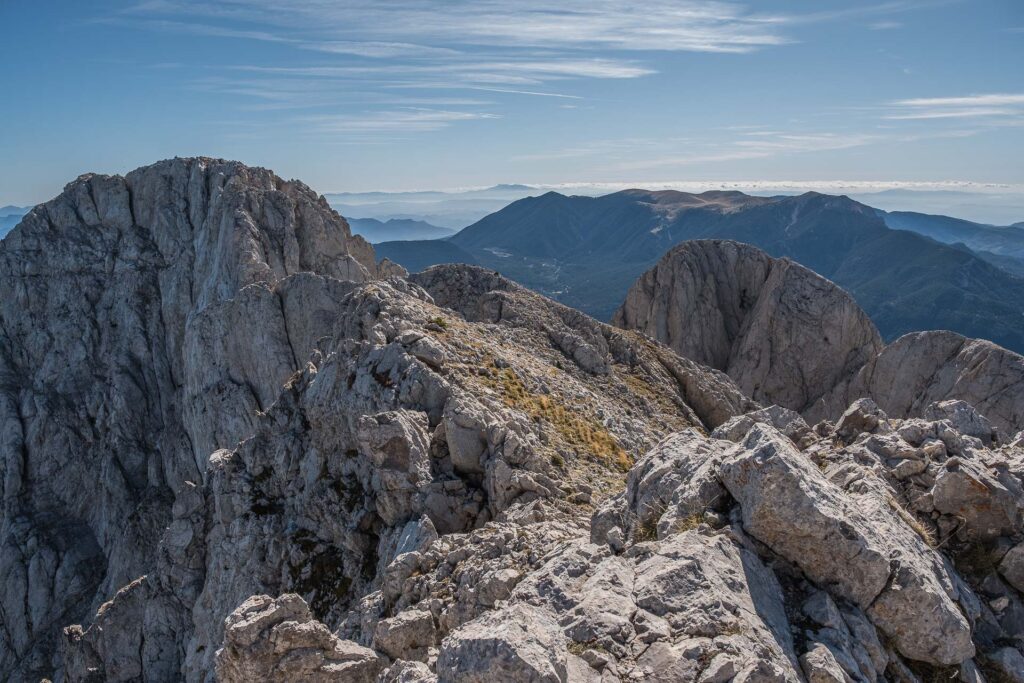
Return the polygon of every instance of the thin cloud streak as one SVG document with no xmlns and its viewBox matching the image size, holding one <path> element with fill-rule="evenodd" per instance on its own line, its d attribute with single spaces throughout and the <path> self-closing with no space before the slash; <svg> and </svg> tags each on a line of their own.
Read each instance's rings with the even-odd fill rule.
<svg viewBox="0 0 1024 683">
<path fill-rule="evenodd" d="M 980 134 L 985 129 L 967 129 L 926 131 L 911 133 L 879 132 L 782 132 L 770 130 L 749 130 L 750 126 L 730 126 L 730 130 L 740 129 L 741 138 L 708 143 L 704 138 L 600 140 L 563 149 L 514 157 L 512 161 L 527 161 L 596 156 L 612 161 L 593 169 L 598 171 L 619 173 L 664 168 L 682 168 L 702 164 L 772 158 L 795 154 L 806 154 L 851 149 L 881 144 L 903 144 L 942 138 L 965 138 Z M 679 146 L 685 148 L 676 154 L 664 154 L 664 149 Z M 653 152 L 662 151 L 660 156 L 642 156 L 646 152 Z"/>
<path fill-rule="evenodd" d="M 498 88 L 477 86 L 466 86 L 465 89 L 489 92 L 514 94 L 571 99 L 584 99 L 580 96 L 556 93 L 519 90 Z"/>
<path fill-rule="evenodd" d="M 500 118 L 499 114 L 410 108 L 405 110 L 390 110 L 370 112 L 360 115 L 332 115 L 303 117 L 296 122 L 308 124 L 319 133 L 338 135 L 358 134 L 370 132 L 419 132 L 437 130 L 448 126 L 455 122 L 492 119 Z"/>
<path fill-rule="evenodd" d="M 516 75 L 534 82 L 542 82 L 546 80 L 572 78 L 602 78 L 613 79 L 632 78 L 656 73 L 652 70 L 616 60 L 594 58 L 585 60 L 474 61 L 449 62 L 413 65 L 409 64 L 366 64 L 355 66 L 322 65 L 318 66 L 282 67 L 251 65 L 240 65 L 229 67 L 234 70 L 274 74 L 289 74 L 297 76 L 328 77 L 354 77 L 377 76 L 406 77 L 417 75 L 454 75 L 472 81 L 494 76 Z"/>
<path fill-rule="evenodd" d="M 1019 112 L 1013 109 L 997 108 L 971 108 L 925 111 L 902 114 L 893 114 L 882 117 L 888 120 L 914 120 L 947 119 L 1002 116 L 1011 116 Z"/>
<path fill-rule="evenodd" d="M 402 57 L 413 58 L 442 57 L 455 56 L 461 54 L 458 50 L 407 43 L 363 41 L 328 41 L 324 42 L 304 42 L 300 44 L 303 49 L 325 53 L 384 59 Z"/>
<path fill-rule="evenodd" d="M 510 160 L 518 162 L 589 157 L 598 157 L 607 162 L 599 168 L 603 171 L 629 171 L 773 157 L 784 154 L 846 149 L 877 143 L 885 139 L 882 135 L 853 133 L 792 133 L 764 130 L 740 133 L 745 136 L 758 135 L 758 139 L 746 138 L 715 143 L 701 137 L 657 138 L 630 138 L 618 140 L 600 140 L 555 150 L 519 155 Z M 684 148 L 679 153 L 666 155 L 665 150 L 675 147 Z"/>
<path fill-rule="evenodd" d="M 1024 94 L 1016 94 L 998 93 L 996 94 L 985 94 L 954 97 L 924 98 L 907 99 L 895 101 L 893 104 L 900 106 L 919 107 L 993 106 L 1024 104 Z"/>
<path fill-rule="evenodd" d="M 892 102 L 893 110 L 882 118 L 889 120 L 931 120 L 979 118 L 989 119 L 1024 116 L 1024 94 L 1014 93 L 991 93 L 962 96 L 910 98 Z"/>
</svg>

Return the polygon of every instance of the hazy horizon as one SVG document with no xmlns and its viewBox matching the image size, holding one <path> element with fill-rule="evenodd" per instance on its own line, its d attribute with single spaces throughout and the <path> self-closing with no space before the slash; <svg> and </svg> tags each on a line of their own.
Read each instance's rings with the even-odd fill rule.
<svg viewBox="0 0 1024 683">
<path fill-rule="evenodd" d="M 686 180 L 672 181 L 649 180 L 599 183 L 574 182 L 562 183 L 508 183 L 463 187 L 425 187 L 402 189 L 387 188 L 361 191 L 313 189 L 322 194 L 346 217 L 355 219 L 370 218 L 386 221 L 394 218 L 420 220 L 458 230 L 518 199 L 551 191 L 567 195 L 599 196 L 629 189 L 653 191 L 670 190 L 694 193 L 713 191 L 736 191 L 759 196 L 794 195 L 810 192 L 847 196 L 878 209 L 944 215 L 984 224 L 1003 226 L 1022 222 L 1024 215 L 1024 185 L 954 181 L 917 182 L 820 180 L 816 181 L 763 181 L 749 180 L 715 181 Z M 465 195 L 488 193 L 490 198 L 467 212 L 457 207 Z M 26 209 L 52 198 L 47 197 L 35 202 L 13 201 L 9 205 Z M 447 212 L 446 200 L 457 208 Z M 432 204 L 424 204 L 423 196 L 430 196 Z"/>
<path fill-rule="evenodd" d="M 898 0 L 873 3 L 660 1 L 636 7 L 604 0 L 565 3 L 556 10 L 534 0 L 517 3 L 408 0 L 398 3 L 309 0 L 230 0 L 211 5 L 193 0 L 107 0 L 79 3 L 64 1 L 42 4 L 8 3 L 0 6 L 0 20 L 8 28 L 0 54 L 8 67 L 0 76 L 5 133 L 0 171 L 0 205 L 44 202 L 82 172 L 122 173 L 165 157 L 203 155 L 232 158 L 302 180 L 322 193 L 484 187 L 506 182 L 545 186 L 655 186 L 678 184 L 853 184 L 915 188 L 915 184 L 1024 186 L 1024 78 L 1013 64 L 1024 65 L 1024 5 L 1013 0 Z"/>
</svg>

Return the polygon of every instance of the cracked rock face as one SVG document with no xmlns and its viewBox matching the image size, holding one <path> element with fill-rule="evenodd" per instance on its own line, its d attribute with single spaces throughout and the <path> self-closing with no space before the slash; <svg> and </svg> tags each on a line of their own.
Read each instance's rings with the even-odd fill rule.
<svg viewBox="0 0 1024 683">
<path fill-rule="evenodd" d="M 320 622 L 314 620 L 307 604 L 297 594 L 286 594 L 276 599 L 263 595 L 251 597 L 229 615 L 225 622 L 223 647 L 216 652 L 216 679 L 224 683 L 245 683 L 265 681 L 298 680 L 320 683 L 345 680 L 354 683 L 373 683 L 385 663 L 374 651 L 337 638 Z"/>
<path fill-rule="evenodd" d="M 847 382 L 839 384 L 817 409 L 807 414 L 810 420 L 832 417 L 846 405 L 861 396 L 870 396 L 890 415 L 904 417 L 926 416 L 925 412 L 932 403 L 961 399 L 975 408 L 997 429 L 999 438 L 1007 440 L 1024 428 L 1024 357 L 985 340 L 969 339 L 947 330 L 908 333 L 888 345 Z"/>
<path fill-rule="evenodd" d="M 300 182 L 282 180 L 269 171 L 211 159 L 176 159 L 140 169 L 124 177 L 89 175 L 72 182 L 59 197 L 34 209 L 0 245 L 0 468 L 3 484 L 3 509 L 0 518 L 0 567 L 3 589 L 0 636 L 0 678 L 38 677 L 53 670 L 59 629 L 92 613 L 121 588 L 154 568 L 158 541 L 171 520 L 175 493 L 187 482 L 202 482 L 210 452 L 233 445 L 253 431 L 256 411 L 266 408 L 332 322 L 308 293 L 310 281 L 367 281 L 375 272 L 372 249 L 320 198 Z M 304 274 L 286 286 L 280 283 L 299 272 Z"/>
<path fill-rule="evenodd" d="M 932 403 L 961 399 L 979 410 L 1006 439 L 1024 428 L 1024 357 L 986 341 L 968 339 L 948 331 L 912 332 L 884 346 L 872 322 L 843 289 L 787 259 L 776 259 L 751 246 L 728 241 L 698 240 L 676 246 L 634 284 L 612 322 L 619 327 L 638 330 L 670 346 L 683 356 L 726 372 L 754 400 L 795 410 L 811 422 L 836 418 L 855 400 L 869 396 L 892 417 L 922 417 Z"/>
<path fill-rule="evenodd" d="M 743 528 L 778 554 L 794 561 L 813 582 L 863 609 L 903 654 L 913 659 L 947 665 L 958 664 L 974 655 L 970 626 L 956 602 L 956 585 L 940 558 L 929 551 L 923 540 L 890 510 L 889 492 L 883 485 L 866 479 L 845 492 L 829 481 L 808 458 L 801 456 L 791 443 L 761 426 L 754 426 L 745 439 L 743 451 L 727 458 L 720 471 L 723 483 L 741 507 Z"/>
<path fill-rule="evenodd" d="M 640 331 L 670 346 L 682 356 L 727 372 L 753 399 L 804 412 L 837 384 L 851 376 L 883 347 L 878 331 L 848 293 L 826 279 L 787 259 L 775 259 L 755 247 L 731 241 L 700 240 L 683 243 L 671 250 L 633 285 L 613 319 L 613 325 Z"/>
</svg>

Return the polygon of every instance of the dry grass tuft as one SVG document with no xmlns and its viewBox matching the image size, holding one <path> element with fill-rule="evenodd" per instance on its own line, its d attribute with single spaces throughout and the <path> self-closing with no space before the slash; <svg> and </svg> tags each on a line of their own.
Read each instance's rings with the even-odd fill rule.
<svg viewBox="0 0 1024 683">
<path fill-rule="evenodd" d="M 637 524 L 633 530 L 633 540 L 638 543 L 657 541 L 657 520 L 653 521 Z"/>
<path fill-rule="evenodd" d="M 597 421 L 586 417 L 568 408 L 551 396 L 531 393 L 514 371 L 509 368 L 495 369 L 487 380 L 499 392 L 506 405 L 529 415 L 533 420 L 547 422 L 562 438 L 566 444 L 578 452 L 590 453 L 602 460 L 613 464 L 621 470 L 626 472 L 633 464 L 629 455 L 618 443 L 617 439 Z"/>
<path fill-rule="evenodd" d="M 888 501 L 891 508 L 899 515 L 902 520 L 920 536 L 929 547 L 934 548 L 937 546 L 937 540 L 931 529 L 926 526 L 915 516 L 908 511 L 893 497 L 889 497 Z"/>
<path fill-rule="evenodd" d="M 703 514 L 695 513 L 678 520 L 673 526 L 673 530 L 677 533 L 679 533 L 695 529 L 704 521 Z"/>
</svg>

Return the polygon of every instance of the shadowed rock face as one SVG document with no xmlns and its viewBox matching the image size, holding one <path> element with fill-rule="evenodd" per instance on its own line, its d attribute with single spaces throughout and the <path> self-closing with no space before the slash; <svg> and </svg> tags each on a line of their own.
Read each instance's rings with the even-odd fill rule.
<svg viewBox="0 0 1024 683">
<path fill-rule="evenodd" d="M 327 324 L 307 296 L 309 281 L 280 282 L 294 273 L 364 282 L 376 273 L 372 249 L 360 238 L 353 238 L 344 220 L 306 186 L 239 163 L 200 158 L 169 160 L 120 176 L 85 175 L 68 185 L 59 197 L 33 209 L 0 246 L 0 470 L 3 482 L 3 508 L 0 520 L 0 573 L 4 587 L 0 634 L 0 678 L 29 677 L 52 669 L 50 659 L 60 628 L 87 615 L 119 588 L 154 568 L 157 541 L 170 520 L 175 491 L 187 481 L 202 482 L 209 454 L 251 433 L 256 411 L 269 405 Z"/>
<path fill-rule="evenodd" d="M 636 282 L 612 322 L 621 327 L 637 330 L 667 344 L 683 356 L 727 372 L 749 396 L 765 404 L 776 404 L 800 412 L 810 421 L 837 418 L 850 403 L 860 397 L 870 397 L 890 415 L 901 417 L 920 416 L 931 403 L 956 399 L 971 403 L 1007 437 L 1024 428 L 1024 357 L 984 340 L 971 340 L 946 330 L 910 333 L 884 347 L 874 326 L 847 293 L 826 279 L 786 259 L 776 259 L 751 246 L 730 241 L 703 241 L 683 242 Z"/>
<path fill-rule="evenodd" d="M 775 259 L 754 247 L 736 242 L 702 240 L 685 243 L 671 250 L 632 287 L 612 324 L 640 331 L 670 346 L 680 355 L 727 372 L 753 399 L 803 412 L 839 383 L 851 376 L 882 348 L 881 338 L 871 322 L 844 290 L 789 259 Z"/>
</svg>

